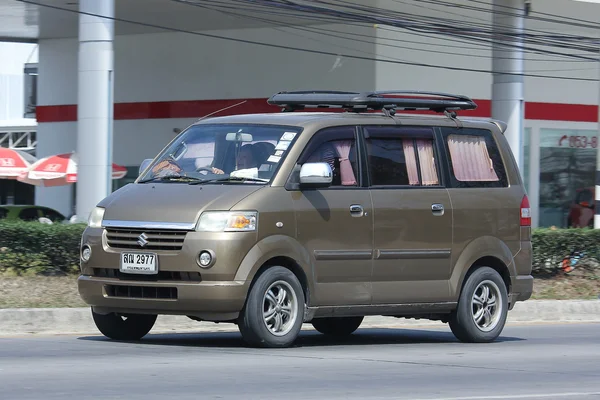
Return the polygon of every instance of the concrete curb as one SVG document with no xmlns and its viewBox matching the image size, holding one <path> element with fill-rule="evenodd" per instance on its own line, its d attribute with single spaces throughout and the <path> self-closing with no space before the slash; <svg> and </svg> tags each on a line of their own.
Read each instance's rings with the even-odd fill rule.
<svg viewBox="0 0 600 400">
<path fill-rule="evenodd" d="M 93 322 L 89 308 L 45 308 L 40 309 L 0 309 L 0 336 L 46 335 L 67 334 L 88 334 L 95 335 L 99 334 Z M 517 303 L 514 309 L 509 312 L 507 324 L 538 323 L 600 322 L 600 300 L 529 300 Z M 151 333 L 200 332 L 226 332 L 237 331 L 237 326 L 230 324 L 199 323 L 184 316 L 164 316 L 160 315 Z M 427 327 L 441 327 L 446 325 L 440 322 L 424 320 L 399 319 L 386 317 L 367 317 L 360 328 L 404 328 Z M 312 329 L 308 323 L 304 329 Z"/>
</svg>

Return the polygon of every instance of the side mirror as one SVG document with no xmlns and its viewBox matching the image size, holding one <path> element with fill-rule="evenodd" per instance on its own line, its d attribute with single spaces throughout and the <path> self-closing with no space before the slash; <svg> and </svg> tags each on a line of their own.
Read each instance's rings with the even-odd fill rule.
<svg viewBox="0 0 600 400">
<path fill-rule="evenodd" d="M 331 167 L 328 163 L 307 163 L 302 165 L 300 172 L 300 184 L 309 186 L 326 187 L 331 185 L 333 178 L 333 173 Z"/>
<path fill-rule="evenodd" d="M 147 159 L 143 160 L 139 168 L 138 175 L 138 176 L 142 174 L 142 173 L 150 164 L 153 160 L 154 159 Z"/>
</svg>

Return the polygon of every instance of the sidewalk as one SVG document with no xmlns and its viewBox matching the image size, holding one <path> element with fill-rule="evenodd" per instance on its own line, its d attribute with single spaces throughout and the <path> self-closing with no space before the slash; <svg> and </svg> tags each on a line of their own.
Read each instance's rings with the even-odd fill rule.
<svg viewBox="0 0 600 400">
<path fill-rule="evenodd" d="M 99 334 L 93 322 L 89 308 L 50 308 L 46 309 L 0 309 L 0 336 L 7 336 L 41 334 L 49 335 L 56 334 Z M 513 310 L 509 312 L 507 324 L 536 323 L 600 322 L 600 300 L 529 300 L 517 303 Z M 159 316 L 152 333 L 237 331 L 237 326 L 232 324 L 216 324 L 209 322 L 196 322 L 184 316 Z M 386 317 L 366 317 L 360 328 L 408 328 L 420 326 L 425 327 L 429 326 L 434 327 L 446 325 L 436 321 L 401 319 Z M 308 323 L 305 328 L 313 328 Z"/>
</svg>

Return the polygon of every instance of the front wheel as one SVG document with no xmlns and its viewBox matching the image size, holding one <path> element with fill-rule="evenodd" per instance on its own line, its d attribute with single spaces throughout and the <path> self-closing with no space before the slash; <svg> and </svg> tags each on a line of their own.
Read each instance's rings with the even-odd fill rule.
<svg viewBox="0 0 600 400">
<path fill-rule="evenodd" d="M 291 345 L 297 337 L 303 324 L 305 299 L 302 287 L 296 276 L 289 269 L 282 267 L 271 267 L 265 271 L 258 277 L 253 285 L 239 319 L 238 326 L 244 340 L 251 346 L 276 348 L 287 347 Z"/>
<path fill-rule="evenodd" d="M 138 340 L 147 335 L 154 325 L 158 315 L 133 314 L 123 315 L 112 313 L 104 315 L 96 313 L 92 310 L 92 315 L 96 326 L 103 335 L 111 339 L 127 341 L 134 340 Z"/>
<path fill-rule="evenodd" d="M 457 309 L 450 316 L 449 325 L 453 333 L 460 341 L 472 343 L 485 343 L 494 341 L 502 332 L 507 318 L 508 308 L 508 298 L 506 286 L 500 274 L 492 268 L 482 267 L 474 271 L 466 281 L 460 297 Z"/>
</svg>

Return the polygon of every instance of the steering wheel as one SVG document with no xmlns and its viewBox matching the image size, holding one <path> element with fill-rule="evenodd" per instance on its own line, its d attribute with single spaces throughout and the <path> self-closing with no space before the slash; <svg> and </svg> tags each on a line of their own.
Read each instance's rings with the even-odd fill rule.
<svg viewBox="0 0 600 400">
<path fill-rule="evenodd" d="M 207 172 L 202 175 L 208 175 L 206 174 L 211 173 L 212 175 L 213 171 L 212 168 L 206 167 L 200 167 L 196 169 L 196 172 L 206 171 Z"/>
</svg>

